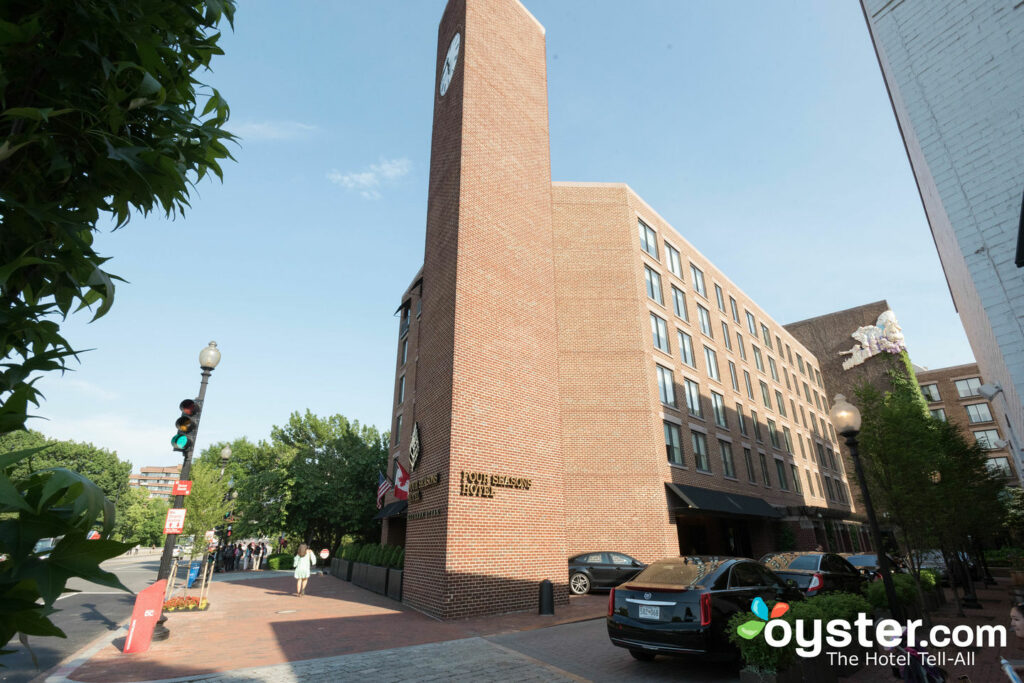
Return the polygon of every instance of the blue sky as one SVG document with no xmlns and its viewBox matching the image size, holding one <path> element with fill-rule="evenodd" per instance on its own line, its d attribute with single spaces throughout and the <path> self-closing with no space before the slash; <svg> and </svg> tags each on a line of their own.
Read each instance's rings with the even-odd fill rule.
<svg viewBox="0 0 1024 683">
<path fill-rule="evenodd" d="M 135 217 L 127 227 L 96 240 L 112 272 L 124 277 L 111 313 L 94 323 L 79 315 L 66 323 L 67 337 L 85 352 L 74 372 L 41 380 L 46 399 L 31 426 L 51 436 L 93 442 L 138 465 L 178 463 L 169 443 L 179 401 L 198 392 L 198 352 L 213 338 L 224 355 L 211 379 L 198 445 L 245 436 L 258 441 L 295 411 L 343 415 L 387 430 L 390 418 L 398 324 L 392 313 L 422 261 L 438 22 L 445 6 L 442 1 L 284 3 L 244 0 L 205 81 L 217 87 L 232 106 L 230 129 L 241 137 L 223 181 L 203 180 L 185 218 Z M 599 2 L 592 0 L 526 0 L 526 6 L 547 29 L 552 172 L 555 180 L 626 182 L 780 323 L 786 323 L 886 298 L 900 319 L 914 362 L 935 368 L 974 360 L 948 292 L 858 3 Z"/>
</svg>

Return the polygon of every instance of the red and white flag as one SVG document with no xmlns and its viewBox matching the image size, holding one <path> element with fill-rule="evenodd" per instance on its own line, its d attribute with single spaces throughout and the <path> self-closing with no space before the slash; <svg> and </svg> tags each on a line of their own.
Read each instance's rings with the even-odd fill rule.
<svg viewBox="0 0 1024 683">
<path fill-rule="evenodd" d="M 409 492 L 410 475 L 403 467 L 400 462 L 396 461 L 396 467 L 395 478 L 393 494 L 397 500 L 407 500 Z"/>
</svg>

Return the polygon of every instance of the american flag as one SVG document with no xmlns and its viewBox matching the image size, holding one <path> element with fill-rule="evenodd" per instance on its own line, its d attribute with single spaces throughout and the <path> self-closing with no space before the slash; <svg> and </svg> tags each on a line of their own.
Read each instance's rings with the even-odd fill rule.
<svg viewBox="0 0 1024 683">
<path fill-rule="evenodd" d="M 379 477 L 378 482 L 377 497 L 376 501 L 378 510 L 382 507 L 384 497 L 392 487 L 392 482 L 379 471 L 378 472 Z"/>
</svg>

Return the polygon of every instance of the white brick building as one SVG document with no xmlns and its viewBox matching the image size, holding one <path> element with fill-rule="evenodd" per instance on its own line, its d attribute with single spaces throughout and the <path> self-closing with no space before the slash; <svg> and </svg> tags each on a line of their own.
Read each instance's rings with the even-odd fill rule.
<svg viewBox="0 0 1024 683">
<path fill-rule="evenodd" d="M 1024 170 L 1024 3 L 1019 0 L 860 0 L 951 293 L 983 376 L 1004 389 L 991 403 L 1021 470 L 1024 441 L 1024 271 L 1015 264 L 1021 221 Z"/>
</svg>

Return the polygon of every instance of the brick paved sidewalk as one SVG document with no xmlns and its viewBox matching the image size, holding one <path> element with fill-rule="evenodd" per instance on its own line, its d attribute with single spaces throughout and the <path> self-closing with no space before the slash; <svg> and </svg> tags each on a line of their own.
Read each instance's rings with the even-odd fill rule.
<svg viewBox="0 0 1024 683">
<path fill-rule="evenodd" d="M 308 595 L 301 598 L 293 595 L 295 583 L 291 576 L 261 577 L 257 579 L 217 582 L 210 591 L 211 608 L 205 612 L 167 614 L 171 639 L 153 644 L 148 653 L 127 655 L 122 653 L 123 635 L 94 654 L 88 661 L 67 675 L 70 680 L 86 683 L 113 683 L 196 677 L 261 667 L 449 641 L 541 627 L 603 616 L 608 599 L 602 595 L 573 596 L 570 606 L 556 607 L 556 617 L 539 617 L 535 612 L 476 618 L 452 622 L 440 622 L 403 605 L 330 576 L 314 575 L 309 582 Z M 493 654 L 502 647 L 482 642 L 464 647 L 488 650 Z M 260 678 L 258 673 L 251 679 L 220 678 L 216 680 L 290 680 L 286 678 Z M 299 667 L 285 667 L 288 671 L 318 666 L 314 661 Z M 343 663 L 358 668 L 362 659 Z M 509 666 L 527 666 L 521 659 Z"/>
</svg>

